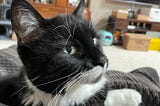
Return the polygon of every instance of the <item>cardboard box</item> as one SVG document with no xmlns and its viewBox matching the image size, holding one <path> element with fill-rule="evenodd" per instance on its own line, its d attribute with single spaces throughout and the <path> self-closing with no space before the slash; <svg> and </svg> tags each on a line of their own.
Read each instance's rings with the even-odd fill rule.
<svg viewBox="0 0 160 106">
<path fill-rule="evenodd" d="M 118 12 L 117 13 L 116 17 L 118 18 L 127 19 L 128 15 L 129 14 Z"/>
<path fill-rule="evenodd" d="M 143 51 L 147 51 L 149 47 L 150 43 L 150 37 L 149 37 L 144 34 L 129 33 L 126 33 L 126 34 L 123 41 L 123 47 L 128 50 L 134 50 Z"/>
<path fill-rule="evenodd" d="M 120 11 L 112 11 L 112 16 L 115 16 L 117 18 L 127 19 L 128 17 L 128 13 L 124 12 L 119 10 Z"/>
<path fill-rule="evenodd" d="M 145 21 L 149 21 L 149 17 L 145 15 L 137 15 L 137 20 Z"/>
</svg>

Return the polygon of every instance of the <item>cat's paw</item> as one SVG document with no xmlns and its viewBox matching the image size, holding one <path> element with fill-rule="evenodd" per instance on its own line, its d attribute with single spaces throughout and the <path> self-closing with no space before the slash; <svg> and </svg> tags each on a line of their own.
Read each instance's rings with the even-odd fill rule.
<svg viewBox="0 0 160 106">
<path fill-rule="evenodd" d="M 138 106 L 140 105 L 142 101 L 142 97 L 141 97 L 140 93 L 135 90 L 131 89 L 121 89 L 117 90 L 114 90 L 108 91 L 108 94 L 104 104 L 106 106 Z"/>
</svg>

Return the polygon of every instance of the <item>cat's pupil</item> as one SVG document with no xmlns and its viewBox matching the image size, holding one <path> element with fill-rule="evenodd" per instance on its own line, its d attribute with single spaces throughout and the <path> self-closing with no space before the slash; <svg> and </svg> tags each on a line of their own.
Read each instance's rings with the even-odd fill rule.
<svg viewBox="0 0 160 106">
<path fill-rule="evenodd" d="M 66 51 L 70 54 L 72 50 L 72 48 L 70 47 L 65 49 L 68 50 Z"/>
<path fill-rule="evenodd" d="M 76 53 L 77 49 L 73 46 L 69 47 L 65 47 L 63 48 L 63 52 L 71 55 Z"/>
</svg>

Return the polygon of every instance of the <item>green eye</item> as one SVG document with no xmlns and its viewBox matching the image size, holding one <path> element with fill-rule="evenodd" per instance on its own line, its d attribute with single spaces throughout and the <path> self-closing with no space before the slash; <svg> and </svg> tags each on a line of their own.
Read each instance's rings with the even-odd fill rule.
<svg viewBox="0 0 160 106">
<path fill-rule="evenodd" d="M 77 49 L 73 46 L 69 47 L 65 47 L 63 48 L 63 52 L 71 55 L 75 54 L 77 51 Z"/>
</svg>

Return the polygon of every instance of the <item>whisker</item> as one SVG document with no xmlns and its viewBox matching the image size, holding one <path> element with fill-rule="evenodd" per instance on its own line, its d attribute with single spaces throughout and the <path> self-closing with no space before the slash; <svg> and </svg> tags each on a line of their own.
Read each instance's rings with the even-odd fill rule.
<svg viewBox="0 0 160 106">
<path fill-rule="evenodd" d="M 77 27 L 77 24 L 79 23 L 75 23 L 73 30 L 72 34 L 73 32 L 73 36 L 75 36 L 75 31 Z"/>
<path fill-rule="evenodd" d="M 29 80 L 32 82 L 33 82 L 39 78 L 41 77 L 39 76 L 36 77 L 32 79 Z M 20 82 L 24 82 L 28 83 L 28 81 L 22 81 Z"/>
<path fill-rule="evenodd" d="M 97 25 L 97 24 L 101 18 L 102 17 L 105 15 L 101 15 L 97 17 L 96 17 L 94 21 L 93 20 L 92 18 L 91 21 L 92 23 L 93 21 L 93 25 Z"/>
<path fill-rule="evenodd" d="M 10 95 L 13 96 L 17 94 L 25 88 L 28 86 L 25 86 L 21 88 L 17 91 Z"/>
<path fill-rule="evenodd" d="M 71 83 L 73 81 L 69 79 L 66 81 L 65 82 L 67 82 L 61 90 L 58 92 L 58 95 L 56 95 L 55 99 L 56 98 L 56 102 L 55 103 L 56 106 L 57 106 L 57 101 L 58 101 L 58 99 L 60 98 L 61 95 L 60 95 L 64 89 L 68 87 L 68 83 Z M 71 79 L 75 79 L 81 73 L 78 74 Z M 70 80 L 70 81 L 69 80 Z M 69 81 L 69 82 L 68 82 Z M 66 94 L 65 95 L 66 95 Z"/>
<path fill-rule="evenodd" d="M 53 101 L 56 105 L 57 103 L 54 102 L 55 98 L 56 100 L 56 102 L 57 102 L 62 91 L 66 88 L 67 84 L 66 82 L 67 82 L 71 79 L 68 78 L 67 80 L 62 83 L 54 90 L 53 90 L 51 94 L 52 94 L 61 86 L 65 83 L 66 83 L 61 90 L 57 93 L 59 95 L 57 95 L 52 99 L 51 104 L 52 104 Z M 79 71 L 74 71 L 74 72 L 67 76 L 64 77 L 66 78 L 72 76 L 72 75 L 77 73 Z M 53 96 L 49 96 L 48 98 L 48 102 L 50 98 L 53 98 L 51 97 Z M 79 69 L 78 67 L 77 69 Z"/>
<path fill-rule="evenodd" d="M 65 15 L 65 19 L 67 28 L 69 33 L 69 36 L 65 44 L 65 46 L 66 46 L 70 38 L 72 37 L 71 30 L 69 26 L 68 20 L 67 19 L 67 15 Z"/>
<path fill-rule="evenodd" d="M 65 82 L 69 82 L 68 81 L 70 82 L 70 79 L 67 80 L 63 82 L 64 83 L 62 84 L 67 83 L 64 85 L 62 89 L 56 94 L 59 94 L 55 96 L 55 100 L 56 98 L 55 102 L 55 106 L 57 106 L 58 101 L 61 95 L 61 94 L 66 87 L 67 85 L 68 87 L 68 83 Z"/>
<path fill-rule="evenodd" d="M 51 104 L 52 104 L 52 102 L 54 102 L 55 106 L 58 106 L 56 105 L 59 97 L 60 93 L 57 93 L 58 95 L 57 95 L 53 98 L 53 100 L 51 101 Z M 57 88 L 55 90 L 52 91 L 51 95 L 55 92 L 60 86 L 69 81 L 70 79 L 68 79 L 62 83 L 59 86 L 57 86 Z M 51 96 L 48 97 L 48 100 L 53 97 Z M 62 89 L 65 89 L 65 86 Z M 55 100 L 55 103 L 54 100 Z M 63 91 L 63 90 L 62 90 Z M 55 99 L 56 99 L 56 100 Z"/>
<path fill-rule="evenodd" d="M 65 25 L 60 25 L 55 28 L 53 30 L 59 29 L 58 28 L 65 28 L 68 31 L 67 27 Z M 69 32 L 68 32 L 69 33 Z"/>
<path fill-rule="evenodd" d="M 69 88 L 68 92 L 71 92 L 73 88 L 77 86 L 78 84 L 79 86 L 82 80 L 82 78 L 79 78 L 79 80 L 74 81 L 71 83 L 70 83 L 68 88 Z"/>
<path fill-rule="evenodd" d="M 58 101 L 61 95 L 61 94 L 66 87 L 65 85 L 57 94 L 59 95 L 56 95 L 55 106 L 57 106 Z M 65 81 L 64 80 L 63 84 L 69 81 L 69 79 Z M 62 85 L 62 84 L 61 83 L 61 85 Z"/>
<path fill-rule="evenodd" d="M 66 26 L 67 26 L 69 34 L 72 35 L 71 32 L 68 21 L 67 20 L 67 15 L 65 15 Z M 66 7 L 66 9 L 67 9 L 67 8 Z"/>
<path fill-rule="evenodd" d="M 75 81 L 77 82 L 72 83 L 74 82 L 69 82 L 74 84 L 71 84 L 67 86 L 69 89 L 65 95 L 62 97 L 66 99 L 69 94 L 71 93 L 72 89 L 73 88 L 80 85 L 81 80 L 82 79 Z"/>
<path fill-rule="evenodd" d="M 69 35 L 69 36 L 66 41 L 65 46 L 66 47 L 69 40 L 72 36 L 73 35 Z"/>
<path fill-rule="evenodd" d="M 55 30 L 59 28 L 63 28 L 62 27 L 66 29 L 69 34 L 69 36 L 66 41 L 65 46 L 66 46 L 69 40 L 72 36 L 71 31 L 68 25 L 68 22 L 66 17 L 65 15 L 66 23 L 67 26 L 63 25 L 60 25 L 53 29 L 54 30 Z"/>
<path fill-rule="evenodd" d="M 42 86 L 48 84 L 53 83 L 60 80 L 64 79 L 71 76 L 77 72 L 74 72 L 68 75 L 55 80 L 51 81 L 41 84 L 35 85 L 38 86 Z"/>
<path fill-rule="evenodd" d="M 57 86 L 57 88 L 51 92 L 51 95 L 61 86 L 65 83 L 70 79 L 67 80 L 62 83 L 59 86 Z M 52 104 L 52 102 L 54 102 L 56 104 L 56 102 L 54 102 L 54 99 L 56 99 L 55 101 L 58 101 L 58 98 L 56 97 L 61 94 L 60 93 L 56 93 L 59 94 L 54 97 L 54 99 L 51 101 L 51 104 Z M 51 98 L 51 96 L 48 99 L 50 99 Z M 56 106 L 56 105 L 55 106 Z"/>
<path fill-rule="evenodd" d="M 62 67 L 66 64 L 61 64 L 57 66 L 54 68 L 57 69 Z"/>
<path fill-rule="evenodd" d="M 28 87 L 28 85 L 24 85 L 26 86 L 22 86 L 22 88 L 21 88 L 12 94 L 10 95 L 12 96 L 16 95 L 18 93 L 23 90 L 23 89 Z M 33 82 L 39 78 L 41 76 L 38 76 L 33 79 L 31 80 L 30 81 Z M 26 83 L 24 82 L 28 83 L 29 81 L 20 81 L 22 82 Z"/>
</svg>

